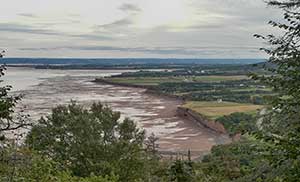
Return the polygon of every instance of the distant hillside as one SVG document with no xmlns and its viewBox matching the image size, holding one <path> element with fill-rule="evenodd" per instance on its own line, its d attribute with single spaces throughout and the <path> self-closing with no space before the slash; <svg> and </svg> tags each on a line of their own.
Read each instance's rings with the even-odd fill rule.
<svg viewBox="0 0 300 182">
<path fill-rule="evenodd" d="M 88 59 L 58 58 L 54 59 L 50 58 L 5 58 L 0 60 L 0 64 L 17 64 L 22 65 L 26 64 L 33 65 L 93 65 L 106 66 L 121 65 L 119 66 L 126 65 L 164 65 L 169 64 L 174 65 L 197 64 L 254 64 L 266 61 L 263 59 L 156 59 L 146 58 L 148 59 L 141 58 L 119 59 Z"/>
</svg>

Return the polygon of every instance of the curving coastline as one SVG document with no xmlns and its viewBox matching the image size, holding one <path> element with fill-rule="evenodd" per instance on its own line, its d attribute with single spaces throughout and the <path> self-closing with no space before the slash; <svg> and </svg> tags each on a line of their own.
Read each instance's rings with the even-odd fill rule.
<svg viewBox="0 0 300 182">
<path fill-rule="evenodd" d="M 179 106 L 178 105 L 176 112 L 179 117 L 195 122 L 199 125 L 203 126 L 215 132 L 222 134 L 228 134 L 223 124 L 207 119 L 206 117 L 190 109 Z M 118 83 L 114 82 L 104 79 L 100 78 L 96 78 L 93 82 L 98 83 L 102 83 L 112 85 L 125 87 L 136 88 L 146 89 L 145 93 L 150 94 L 152 94 L 160 97 L 164 97 L 170 99 L 175 99 L 181 102 L 181 106 L 185 103 L 185 99 L 179 96 L 172 95 L 164 93 L 162 93 L 150 86 L 139 85 L 135 85 L 123 83 Z"/>
<path fill-rule="evenodd" d="M 185 99 L 179 96 L 172 95 L 165 93 L 160 92 L 153 87 L 149 86 L 141 85 L 136 85 L 123 83 L 119 83 L 113 82 L 105 79 L 99 78 L 97 78 L 92 81 L 92 82 L 97 83 L 102 83 L 112 85 L 125 87 L 134 88 L 146 89 L 145 93 L 163 97 L 171 99 L 175 99 L 184 103 L 185 101 Z"/>
<path fill-rule="evenodd" d="M 11 68 L 9 73 L 13 75 L 18 73 L 18 77 L 11 77 L 13 80 L 6 80 L 15 85 L 22 83 L 28 83 L 29 78 L 33 80 L 33 83 L 21 88 L 17 92 L 21 92 L 25 95 L 21 103 L 17 106 L 30 115 L 33 120 L 38 120 L 41 116 L 45 116 L 50 112 L 52 108 L 60 104 L 65 104 L 70 102 L 70 100 L 75 100 L 82 104 L 87 106 L 95 102 L 101 102 L 110 106 L 116 111 L 120 112 L 122 117 L 128 117 L 134 120 L 138 126 L 144 129 L 149 136 L 152 132 L 158 137 L 159 151 L 165 155 L 170 155 L 183 154 L 190 150 L 193 158 L 196 158 L 210 152 L 210 149 L 215 145 L 224 144 L 232 141 L 227 135 L 215 132 L 185 117 L 181 117 L 178 113 L 177 108 L 184 104 L 184 100 L 180 98 L 158 93 L 156 91 L 146 87 L 124 85 L 122 86 L 111 83 L 97 82 L 93 81 L 97 76 L 102 77 L 108 76 L 116 74 L 120 74 L 120 71 L 84 71 L 73 71 L 21 69 L 17 69 Z"/>
</svg>

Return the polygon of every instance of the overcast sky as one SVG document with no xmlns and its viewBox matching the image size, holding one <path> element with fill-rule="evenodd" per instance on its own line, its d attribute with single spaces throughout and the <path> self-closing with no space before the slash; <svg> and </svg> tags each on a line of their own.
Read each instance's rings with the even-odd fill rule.
<svg viewBox="0 0 300 182">
<path fill-rule="evenodd" d="M 258 33 L 265 34 L 272 30 L 266 23 L 271 19 L 275 20 L 280 17 L 280 13 L 271 7 L 267 7 L 263 0 L 0 0 L 0 48 L 7 49 L 7 57 L 108 57 L 135 57 L 168 58 L 261 58 L 266 56 L 257 49 L 263 45 L 261 41 L 253 38 L 253 34 Z"/>
</svg>

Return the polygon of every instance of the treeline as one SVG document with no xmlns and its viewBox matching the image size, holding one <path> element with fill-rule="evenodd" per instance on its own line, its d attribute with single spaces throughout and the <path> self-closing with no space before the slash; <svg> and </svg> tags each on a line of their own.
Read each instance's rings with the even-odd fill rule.
<svg viewBox="0 0 300 182">
<path fill-rule="evenodd" d="M 110 108 L 100 103 L 94 103 L 90 108 L 86 108 L 73 102 L 69 105 L 65 106 L 59 106 L 53 109 L 50 115 L 39 120 L 32 127 L 30 131 L 26 136 L 24 141 L 20 143 L 20 135 L 14 135 L 14 137 L 6 137 L 4 134 L 1 141 L 0 160 L 0 181 L 22 181 L 29 182 L 34 181 L 57 182 L 125 182 L 129 181 L 172 182 L 179 182 L 218 181 L 243 179 L 256 172 L 255 165 L 264 164 L 268 170 L 270 164 L 260 156 L 257 156 L 257 150 L 263 150 L 262 144 L 251 141 L 245 138 L 239 142 L 228 145 L 214 147 L 211 154 L 204 157 L 202 162 L 191 160 L 190 154 L 185 160 L 178 156 L 172 160 L 168 159 L 163 159 L 160 155 L 158 149 L 157 139 L 153 134 L 146 139 L 144 131 L 137 128 L 134 122 L 129 119 L 120 120 L 120 113 L 112 111 Z M 235 119 L 250 122 L 248 117 L 231 115 Z M 241 122 L 236 121 L 231 127 L 237 127 Z M 14 131 L 13 127 L 3 128 L 9 131 Z M 262 149 L 254 148 L 258 144 Z M 265 177 L 261 172 L 259 178 Z M 228 118 L 223 121 L 227 122 Z M 240 131 L 236 129 L 235 132 Z"/>
<path fill-rule="evenodd" d="M 157 138 L 152 135 L 146 139 L 144 131 L 137 128 L 134 122 L 129 119 L 120 120 L 120 113 L 112 111 L 109 107 L 96 103 L 87 109 L 74 102 L 67 106 L 59 106 L 53 109 L 50 115 L 42 118 L 31 128 L 30 132 L 26 135 L 25 140 L 20 141 L 20 135 L 7 136 L 3 131 L 2 135 L 0 153 L 0 181 L 15 181 L 76 182 L 116 182 L 139 181 L 192 181 L 195 177 L 193 171 L 193 165 L 191 160 L 185 161 L 179 159 L 174 161 L 162 161 L 158 151 Z M 14 124 L 6 128 L 2 127 L 2 131 L 6 130 L 6 132 L 15 131 Z"/>
<path fill-rule="evenodd" d="M 232 90 L 237 89 L 257 89 L 266 88 L 263 85 L 252 80 L 247 80 L 242 80 L 225 81 L 217 82 L 183 82 L 175 83 L 171 82 L 167 83 L 161 83 L 159 86 L 160 89 L 166 92 L 175 92 L 173 93 L 179 92 L 177 93 L 183 92 L 187 92 L 204 91 L 202 92 L 213 90 L 217 90 L 228 89 Z"/>
<path fill-rule="evenodd" d="M 216 122 L 218 122 L 222 123 L 229 135 L 233 137 L 237 134 L 241 134 L 241 135 L 256 131 L 258 128 L 256 122 L 258 119 L 258 118 L 255 114 L 251 114 L 243 113 L 236 112 L 229 115 L 222 116 L 216 119 Z"/>
<path fill-rule="evenodd" d="M 232 76 L 243 75 L 248 74 L 254 72 L 265 72 L 262 68 L 263 63 L 256 65 L 183 65 L 173 70 L 167 70 L 168 67 L 160 66 L 161 69 L 167 69 L 163 71 L 153 71 L 141 70 L 137 72 L 132 72 L 124 73 L 120 75 L 115 75 L 111 77 L 171 77 L 192 76 L 208 76 L 212 75 L 223 76 Z"/>
<path fill-rule="evenodd" d="M 202 162 L 192 160 L 190 154 L 186 160 L 177 155 L 173 160 L 167 159 L 163 159 L 160 155 L 158 149 L 157 139 L 153 134 L 146 139 L 144 131 L 137 128 L 134 122 L 129 119 L 120 120 L 120 113 L 112 111 L 110 108 L 100 103 L 94 103 L 90 108 L 86 108 L 73 102 L 71 104 L 54 108 L 49 116 L 43 117 L 34 124 L 24 140 L 20 138 L 22 134 L 6 137 L 3 131 L 7 132 L 15 131 L 16 126 L 20 126 L 17 122 L 10 126 L 2 129 L 2 135 L 0 153 L 0 181 L 21 181 L 30 182 L 34 181 L 57 182 L 128 182 L 126 181 L 174 182 L 221 181 L 225 179 L 238 179 L 252 173 L 254 164 L 262 162 L 258 157 L 253 158 L 254 149 L 246 153 L 250 146 L 242 143 L 236 143 L 225 146 L 217 146 L 212 149 L 212 154 L 205 156 Z M 225 157 L 235 157 L 233 160 Z M 6 98 L 2 97 L 0 98 L 6 101 Z M 250 142 L 246 139 L 244 142 Z M 243 152 L 242 156 L 239 152 Z M 234 161 L 240 160 L 244 162 Z M 243 146 L 242 151 L 240 146 Z"/>
<path fill-rule="evenodd" d="M 129 181 L 174 182 L 212 181 L 230 179 L 238 179 L 251 174 L 251 169 L 245 172 L 244 168 L 253 166 L 253 161 L 245 162 L 241 165 L 235 161 L 227 160 L 225 156 L 231 156 L 236 147 L 242 145 L 238 143 L 225 146 L 214 147 L 211 154 L 205 157 L 203 162 L 193 161 L 189 154 L 187 159 L 177 156 L 171 160 L 163 159 L 159 152 L 158 138 L 152 135 L 146 139 L 145 131 L 137 128 L 135 122 L 127 118 L 120 120 L 120 113 L 100 103 L 94 103 L 91 107 L 87 108 L 74 102 L 66 106 L 62 105 L 53 108 L 50 114 L 34 122 L 30 120 L 26 114 L 18 113 L 18 118 L 14 115 L 16 103 L 21 100 L 19 96 L 10 96 L 11 86 L 2 86 L 0 100 L 0 173 L 0 181 L 25 182 L 39 181 L 46 182 L 125 182 Z M 229 127 L 237 127 L 241 122 L 236 122 Z M 235 158 L 239 159 L 244 157 L 237 153 Z M 237 120 L 243 120 L 247 117 L 238 117 Z M 29 133 L 23 133 L 25 129 L 29 129 Z M 231 174 L 233 166 L 236 174 Z M 3 75 L 4 67 L 0 70 Z"/>
<path fill-rule="evenodd" d="M 19 142 L 19 136 L 16 130 L 31 125 L 26 122 L 26 116 L 14 118 L 13 113 L 15 109 L 15 105 L 19 98 L 11 96 L 7 92 L 12 88 L 4 86 L 0 88 L 0 153 L 0 181 L 21 181 L 30 182 L 34 181 L 85 182 L 135 182 L 140 181 L 161 182 L 232 182 L 297 182 L 300 178 L 300 91 L 299 67 L 300 53 L 299 47 L 300 1 L 291 0 L 285 1 L 269 1 L 269 5 L 284 9 L 284 20 L 279 23 L 271 21 L 271 25 L 283 31 L 283 35 L 278 37 L 271 35 L 263 36 L 257 35 L 272 46 L 263 50 L 270 55 L 269 63 L 278 65 L 271 69 L 272 75 L 252 75 L 252 78 L 272 88 L 276 94 L 269 101 L 269 105 L 259 117 L 259 121 L 254 124 L 257 128 L 250 131 L 238 128 L 246 123 L 251 122 L 252 118 L 240 114 L 223 118 L 220 122 L 232 122 L 227 128 L 231 128 L 233 132 L 240 131 L 244 134 L 239 141 L 231 144 L 213 147 L 210 154 L 204 157 L 201 162 L 177 159 L 173 161 L 161 160 L 157 154 L 155 136 L 146 140 L 144 132 L 136 128 L 134 122 L 128 119 L 119 121 L 119 114 L 100 104 L 95 104 L 88 109 L 74 103 L 68 106 L 61 106 L 54 108 L 50 116 L 40 119 L 37 124 L 33 126 L 26 138 L 25 143 Z M 0 68 L 1 76 L 4 68 Z M 11 137 L 6 137 L 9 132 Z"/>
<path fill-rule="evenodd" d="M 245 103 L 261 104 L 265 104 L 265 99 L 263 98 L 272 94 L 272 92 L 265 89 L 266 87 L 251 80 L 236 80 L 238 81 L 233 81 L 211 82 L 207 83 L 203 82 L 189 83 L 181 82 L 183 83 L 163 83 L 159 85 L 157 90 L 161 91 L 165 93 L 174 94 L 178 94 L 183 98 L 187 100 L 200 101 L 213 101 L 220 100 L 232 102 Z"/>
<path fill-rule="evenodd" d="M 185 70 L 165 71 L 156 72 L 154 71 L 143 71 L 128 73 L 124 73 L 120 75 L 112 76 L 114 78 L 118 77 L 127 78 L 142 78 L 146 80 L 153 78 L 167 78 L 171 81 L 159 83 L 156 85 L 146 86 L 155 91 L 166 94 L 178 96 L 186 100 L 199 101 L 213 101 L 220 100 L 232 102 L 244 103 L 261 104 L 265 104 L 265 98 L 273 94 L 264 84 L 253 80 L 247 79 L 238 80 L 220 81 L 210 81 L 206 81 L 206 82 L 196 79 L 196 76 L 220 75 L 225 76 L 232 75 L 230 76 L 239 75 L 245 75 L 244 69 L 237 71 L 237 68 L 244 67 L 249 68 L 253 67 L 248 65 L 238 66 L 229 66 L 227 65 L 223 68 L 219 68 L 225 70 L 235 70 L 232 72 L 214 71 L 199 73 L 201 72 L 189 71 Z M 178 78 L 182 78 L 182 81 L 172 81 L 172 78 Z M 211 65 L 208 67 L 216 69 L 217 68 Z M 135 85 L 132 83 L 128 83 L 128 85 Z"/>
<path fill-rule="evenodd" d="M 270 92 L 266 91 L 254 90 L 256 91 L 237 91 L 225 90 L 222 90 L 218 91 L 210 91 L 206 92 L 194 93 L 183 94 L 182 97 L 187 100 L 198 101 L 216 101 L 218 100 L 232 102 L 242 103 L 261 104 L 261 105 L 265 104 L 265 100 L 263 95 L 262 97 L 262 94 L 270 94 Z"/>
<path fill-rule="evenodd" d="M 134 122 L 129 119 L 120 120 L 120 113 L 113 111 L 108 107 L 98 103 L 93 104 L 90 108 L 86 108 L 74 102 L 67 106 L 59 106 L 53 109 L 49 116 L 41 119 L 35 124 L 21 145 L 15 145 L 19 138 L 5 138 L 1 140 L 0 181 L 16 181 L 75 182 L 125 182 L 129 181 L 174 182 L 239 181 L 272 181 L 273 177 L 272 168 L 269 162 L 265 157 L 264 152 L 267 152 L 266 144 L 260 141 L 252 140 L 245 136 L 238 142 L 222 146 L 214 146 L 210 155 L 204 156 L 202 161 L 191 161 L 190 155 L 185 160 L 178 156 L 171 160 L 162 158 L 158 152 L 157 138 L 153 135 L 145 139 L 145 132 L 137 128 Z M 224 123 L 231 122 L 231 124 L 225 126 L 233 129 L 229 132 L 247 134 L 249 127 L 240 127 L 251 123 L 255 125 L 252 117 L 238 113 L 219 120 Z"/>
</svg>

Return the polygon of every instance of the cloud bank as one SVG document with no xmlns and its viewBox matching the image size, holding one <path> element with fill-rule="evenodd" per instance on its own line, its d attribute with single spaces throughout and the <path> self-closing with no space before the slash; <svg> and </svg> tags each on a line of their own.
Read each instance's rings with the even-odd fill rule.
<svg viewBox="0 0 300 182">
<path fill-rule="evenodd" d="M 213 58 L 258 58 L 266 56 L 257 49 L 263 45 L 259 40 L 254 39 L 252 35 L 256 33 L 266 34 L 273 31 L 266 23 L 271 19 L 276 20 L 280 19 L 280 12 L 269 7 L 261 0 L 200 0 L 122 0 L 116 1 L 90 0 L 89 3 L 77 0 L 72 1 L 66 0 L 55 0 L 43 2 L 36 0 L 21 1 L 11 0 L 4 5 L 0 7 L 0 47 L 6 48 L 10 57 L 54 57 L 58 56 L 65 57 L 162 57 Z"/>
</svg>

